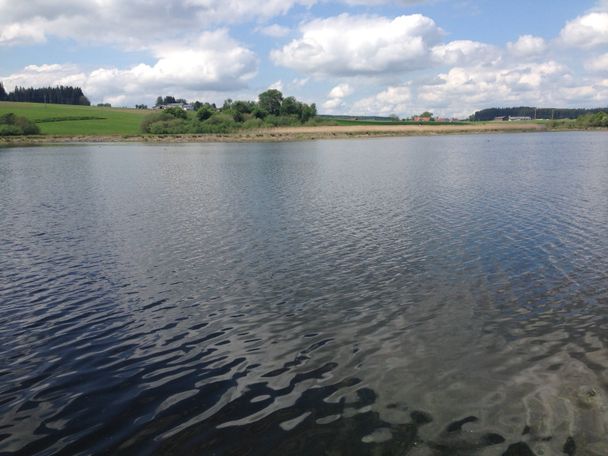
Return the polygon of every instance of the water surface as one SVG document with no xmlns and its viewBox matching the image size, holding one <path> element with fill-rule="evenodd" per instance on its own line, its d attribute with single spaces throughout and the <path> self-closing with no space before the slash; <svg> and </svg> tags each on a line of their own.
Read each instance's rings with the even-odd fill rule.
<svg viewBox="0 0 608 456">
<path fill-rule="evenodd" d="M 541 133 L 285 143 L 281 144 L 89 145 L 0 149 L 0 452 L 24 454 L 397 455 L 608 454 L 608 135 L 604 133 Z"/>
</svg>

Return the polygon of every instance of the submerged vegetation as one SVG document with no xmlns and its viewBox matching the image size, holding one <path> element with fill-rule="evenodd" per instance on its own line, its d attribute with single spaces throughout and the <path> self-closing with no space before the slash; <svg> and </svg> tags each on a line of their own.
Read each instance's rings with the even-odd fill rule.
<svg viewBox="0 0 608 456">
<path fill-rule="evenodd" d="M 242 129 L 248 129 L 283 126 L 295 126 L 314 123 L 317 112 L 315 104 L 309 105 L 299 101 L 294 97 L 284 97 L 280 90 L 270 89 L 260 94 L 257 101 L 226 100 L 221 108 L 209 103 L 197 103 L 197 111 L 192 115 L 180 107 L 170 107 L 148 115 L 141 124 L 141 130 L 146 133 L 157 134 L 226 134 Z M 159 97 L 157 104 L 160 100 L 167 101 Z"/>
<path fill-rule="evenodd" d="M 31 135 L 39 134 L 41 129 L 32 121 L 24 117 L 15 115 L 14 113 L 8 113 L 0 116 L 0 136 L 8 136 Z"/>
</svg>

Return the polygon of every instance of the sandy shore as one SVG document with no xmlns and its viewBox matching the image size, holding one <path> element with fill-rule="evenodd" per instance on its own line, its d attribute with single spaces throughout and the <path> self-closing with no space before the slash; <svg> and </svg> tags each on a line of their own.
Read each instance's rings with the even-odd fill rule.
<svg viewBox="0 0 608 456">
<path fill-rule="evenodd" d="M 0 145 L 12 145 L 99 142 L 157 142 L 161 143 L 202 142 L 258 142 L 295 141 L 319 139 L 406 136 L 489 133 L 512 132 L 525 132 L 546 131 L 546 126 L 541 124 L 523 123 L 485 123 L 487 124 L 419 125 L 370 125 L 282 127 L 243 131 L 224 135 L 158 135 L 114 136 L 94 136 L 90 135 L 74 136 L 56 136 L 0 137 Z"/>
</svg>

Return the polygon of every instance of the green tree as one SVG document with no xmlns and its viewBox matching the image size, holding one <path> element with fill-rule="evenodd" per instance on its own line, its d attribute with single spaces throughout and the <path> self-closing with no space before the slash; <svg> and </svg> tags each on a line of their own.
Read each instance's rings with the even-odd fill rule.
<svg viewBox="0 0 608 456">
<path fill-rule="evenodd" d="M 283 95 L 279 90 L 275 89 L 270 89 L 258 95 L 258 104 L 259 108 L 268 113 L 272 115 L 279 115 L 281 112 L 281 108 L 283 100 Z"/>
<path fill-rule="evenodd" d="M 208 119 L 214 114 L 215 110 L 211 108 L 211 106 L 207 103 L 203 105 L 202 105 L 200 109 L 198 110 L 196 114 L 199 121 L 204 121 Z"/>
<path fill-rule="evenodd" d="M 6 101 L 7 99 L 7 94 L 5 90 L 2 82 L 0 82 L 0 101 Z"/>
<path fill-rule="evenodd" d="M 169 114 L 176 118 L 181 119 L 187 119 L 187 112 L 181 108 L 179 107 L 170 107 L 172 108 L 167 108 L 163 111 L 167 114 Z"/>
</svg>

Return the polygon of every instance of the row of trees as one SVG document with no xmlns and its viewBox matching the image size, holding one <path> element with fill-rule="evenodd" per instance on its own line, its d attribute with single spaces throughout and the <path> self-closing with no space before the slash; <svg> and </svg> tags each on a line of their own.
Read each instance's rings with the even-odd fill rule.
<svg viewBox="0 0 608 456">
<path fill-rule="evenodd" d="M 212 103 L 194 102 L 195 116 L 188 116 L 187 112 L 178 107 L 165 109 L 160 112 L 148 115 L 142 124 L 142 130 L 148 133 L 161 134 L 184 133 L 226 133 L 244 128 L 260 128 L 272 126 L 278 126 L 299 125 L 313 120 L 318 115 L 315 103 L 309 105 L 299 101 L 294 97 L 284 97 L 280 90 L 271 89 L 259 94 L 257 101 L 247 101 L 227 99 L 222 106 L 218 107 Z M 159 97 L 158 101 L 162 99 L 164 105 L 167 100 L 176 99 L 172 97 Z"/>
<path fill-rule="evenodd" d="M 41 103 L 65 104 L 72 105 L 91 105 L 88 99 L 84 94 L 80 87 L 65 86 L 34 88 L 16 87 L 13 92 L 7 93 L 0 81 L 0 101 L 26 102 Z"/>
<path fill-rule="evenodd" d="M 534 119 L 551 119 L 555 120 L 566 119 L 576 119 L 580 116 L 584 115 L 597 113 L 606 110 L 606 108 L 588 109 L 552 108 L 518 107 L 510 108 L 490 108 L 475 112 L 475 114 L 471 116 L 470 120 L 477 121 L 491 121 L 498 117 L 514 116 L 517 117 L 530 117 Z"/>
<path fill-rule="evenodd" d="M 178 103 L 186 104 L 187 102 L 185 99 L 181 98 L 176 99 L 175 97 L 171 96 L 164 96 L 166 97 L 158 96 L 155 105 L 157 107 L 164 105 L 166 105 Z"/>
</svg>

